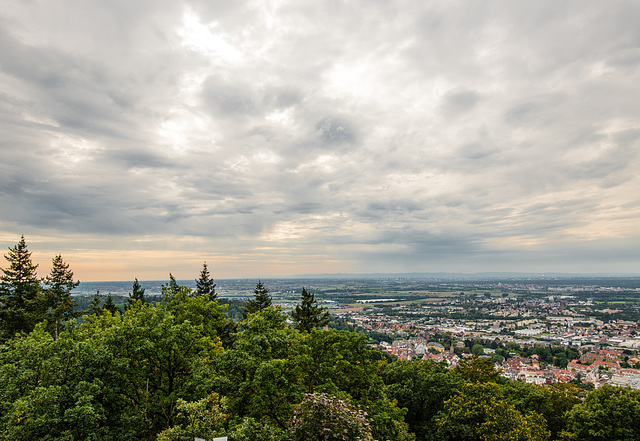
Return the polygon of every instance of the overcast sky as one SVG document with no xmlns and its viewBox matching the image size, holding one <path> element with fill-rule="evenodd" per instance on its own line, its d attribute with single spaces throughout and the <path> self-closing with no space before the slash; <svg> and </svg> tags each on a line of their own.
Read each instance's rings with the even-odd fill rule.
<svg viewBox="0 0 640 441">
<path fill-rule="evenodd" d="M 166 279 L 170 271 L 178 278 L 196 278 L 205 259 L 216 278 L 344 272 L 472 272 L 491 271 L 640 273 L 640 1 L 434 1 L 352 0 L 348 1 L 4 0 L 0 18 L 0 244 L 6 251 L 24 235 L 43 276 L 54 254 L 61 253 L 81 280 Z"/>
</svg>

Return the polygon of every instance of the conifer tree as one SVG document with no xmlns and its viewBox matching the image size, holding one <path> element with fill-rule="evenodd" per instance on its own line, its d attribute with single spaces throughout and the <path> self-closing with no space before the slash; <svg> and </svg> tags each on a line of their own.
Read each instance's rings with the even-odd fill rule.
<svg viewBox="0 0 640 441">
<path fill-rule="evenodd" d="M 120 312 L 119 308 L 116 306 L 111 294 L 109 293 L 102 308 L 104 312 L 104 310 L 109 311 L 113 314 Z"/>
<path fill-rule="evenodd" d="M 76 317 L 75 308 L 77 304 L 71 297 L 71 290 L 78 286 L 79 282 L 73 279 L 74 273 L 69 269 L 69 264 L 64 262 L 60 254 L 53 257 L 51 273 L 42 280 L 48 287 L 45 292 L 47 311 L 46 317 L 49 319 L 53 327 L 54 340 L 57 340 L 59 327 L 61 322 Z"/>
<path fill-rule="evenodd" d="M 181 286 L 177 284 L 175 277 L 170 273 L 169 274 L 170 281 L 166 284 L 162 284 L 161 290 L 163 297 L 163 301 L 167 303 L 170 302 L 173 297 L 180 292 Z"/>
<path fill-rule="evenodd" d="M 12 338 L 16 333 L 32 331 L 36 324 L 44 319 L 44 301 L 40 284 L 37 275 L 37 264 L 33 264 L 31 258 L 32 253 L 28 251 L 24 236 L 20 240 L 4 257 L 10 265 L 3 269 L 0 278 L 0 332 L 3 338 Z"/>
<path fill-rule="evenodd" d="M 328 325 L 329 321 L 329 312 L 325 312 L 323 308 L 317 305 L 314 294 L 307 292 L 305 288 L 303 287 L 301 295 L 301 304 L 296 307 L 292 314 L 292 317 L 296 328 L 303 332 L 308 332 L 319 327 Z"/>
<path fill-rule="evenodd" d="M 199 279 L 196 280 L 196 287 L 195 296 L 206 296 L 212 301 L 217 299 L 217 294 L 215 293 L 215 289 L 216 285 L 211 277 L 209 272 L 207 266 L 206 262 L 204 262 L 202 271 L 201 271 Z"/>
<path fill-rule="evenodd" d="M 254 299 L 248 299 L 243 308 L 243 316 L 246 318 L 248 314 L 263 310 L 271 306 L 272 306 L 272 299 L 269 293 L 269 289 L 265 287 L 263 283 L 259 280 L 254 291 Z"/>
<path fill-rule="evenodd" d="M 95 295 L 93 296 L 88 308 L 86 312 L 86 314 L 91 315 L 101 315 L 102 311 L 101 302 L 99 292 L 99 290 L 97 290 Z"/>
<path fill-rule="evenodd" d="M 133 306 L 136 301 L 141 301 L 144 305 L 145 299 L 144 295 L 145 289 L 141 287 L 136 277 L 132 286 L 132 291 L 129 295 L 128 304 L 127 302 L 127 307 Z"/>
</svg>

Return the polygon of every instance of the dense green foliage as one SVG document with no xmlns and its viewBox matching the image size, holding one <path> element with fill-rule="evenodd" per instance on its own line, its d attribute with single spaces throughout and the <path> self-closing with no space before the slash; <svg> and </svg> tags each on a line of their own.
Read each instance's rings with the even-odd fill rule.
<svg viewBox="0 0 640 441">
<path fill-rule="evenodd" d="M 348 399 L 342 400 L 328 394 L 317 393 L 315 394 L 307 394 L 303 400 L 297 407 L 291 422 L 291 429 L 294 441 L 316 440 L 321 441 L 369 441 L 373 440 L 366 412 L 353 405 Z"/>
<path fill-rule="evenodd" d="M 416 435 L 418 440 L 425 440 L 436 439 L 436 419 L 444 409 L 444 402 L 450 398 L 463 384 L 459 377 L 452 375 L 450 371 L 443 366 L 432 361 L 419 362 L 407 361 L 397 361 L 383 367 L 381 375 L 386 385 L 385 390 L 388 397 L 397 401 L 398 406 L 407 409 L 405 419 L 411 430 Z"/>
<path fill-rule="evenodd" d="M 103 303 L 98 292 L 89 302 L 82 320 L 77 321 L 69 293 L 75 284 L 71 270 L 59 255 L 54 258 L 52 271 L 41 286 L 23 239 L 6 256 L 9 266 L 3 271 L 0 314 L 3 341 L 0 350 L 0 440 L 117 440 L 140 439 L 171 441 L 228 436 L 230 441 L 361 440 L 393 441 L 504 440 L 522 441 L 557 440 L 640 440 L 640 391 L 607 386 L 588 392 L 563 383 L 544 387 L 504 380 L 495 370 L 491 359 L 474 356 L 464 358 L 454 370 L 431 361 L 389 361 L 386 355 L 367 347 L 367 336 L 345 330 L 319 330 L 326 322 L 326 313 L 316 305 L 314 297 L 303 289 L 302 300 L 308 304 L 294 315 L 295 328 L 280 307 L 271 306 L 268 291 L 259 281 L 256 292 L 265 302 L 236 323 L 229 318 L 224 305 L 212 296 L 178 285 L 172 275 L 162 290 L 162 301 L 146 303 L 136 279 L 128 308 L 118 308 L 109 295 Z M 242 308 L 234 303 L 238 316 Z"/>
<path fill-rule="evenodd" d="M 491 382 L 479 382 L 475 383 L 467 383 L 452 397 L 445 401 L 443 410 L 436 420 L 437 434 L 444 440 L 451 440 L 474 441 L 479 440 L 540 441 L 547 440 L 549 435 L 544 418 L 538 413 L 534 411 L 524 413 L 518 410 L 514 404 L 505 399 L 504 392 L 498 384 Z"/>
<path fill-rule="evenodd" d="M 593 391 L 588 394 L 584 402 L 571 408 L 567 413 L 568 438 L 583 441 L 640 440 L 640 391 L 626 388 L 617 388 L 606 385 L 601 388 Z"/>
</svg>

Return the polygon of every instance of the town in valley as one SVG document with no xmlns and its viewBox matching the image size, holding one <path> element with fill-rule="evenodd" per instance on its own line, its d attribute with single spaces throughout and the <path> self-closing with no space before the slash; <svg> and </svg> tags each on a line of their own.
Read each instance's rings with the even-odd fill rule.
<svg viewBox="0 0 640 441">
<path fill-rule="evenodd" d="M 422 360 L 432 359 L 453 368 L 462 357 L 475 356 L 490 358 L 504 377 L 529 383 L 544 384 L 571 382 L 587 388 L 597 388 L 606 383 L 640 389 L 640 277 L 556 276 L 469 276 L 370 275 L 351 279 L 347 276 L 264 279 L 275 304 L 290 312 L 297 303 L 302 286 L 314 294 L 317 302 L 332 313 L 330 327 L 358 332 L 367 336 L 370 345 L 388 354 L 390 359 Z M 251 296 L 255 281 L 249 279 L 217 280 L 221 302 L 229 304 L 228 313 L 233 318 L 240 318 L 242 303 Z M 160 291 L 162 282 L 143 282 L 152 300 Z M 84 297 L 100 282 L 82 283 L 77 298 Z M 111 286 L 117 292 L 124 302 L 126 291 L 123 284 Z M 193 281 L 181 281 L 187 286 Z"/>
</svg>

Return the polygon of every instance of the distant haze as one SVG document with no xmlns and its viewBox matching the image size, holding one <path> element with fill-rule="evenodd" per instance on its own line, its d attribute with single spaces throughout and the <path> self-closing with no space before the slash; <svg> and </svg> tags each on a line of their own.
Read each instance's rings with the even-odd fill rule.
<svg viewBox="0 0 640 441">
<path fill-rule="evenodd" d="M 6 251 L 24 234 L 42 277 L 48 272 L 52 256 L 60 252 L 81 280 L 167 280 L 169 271 L 179 279 L 194 279 L 206 260 L 214 278 L 230 278 L 343 273 L 531 272 L 639 274 L 640 262 L 640 2 L 583 0 L 551 1 L 288 1 L 149 0 L 135 1 L 39 1 L 5 0 L 0 16 L 0 244 Z"/>
</svg>

